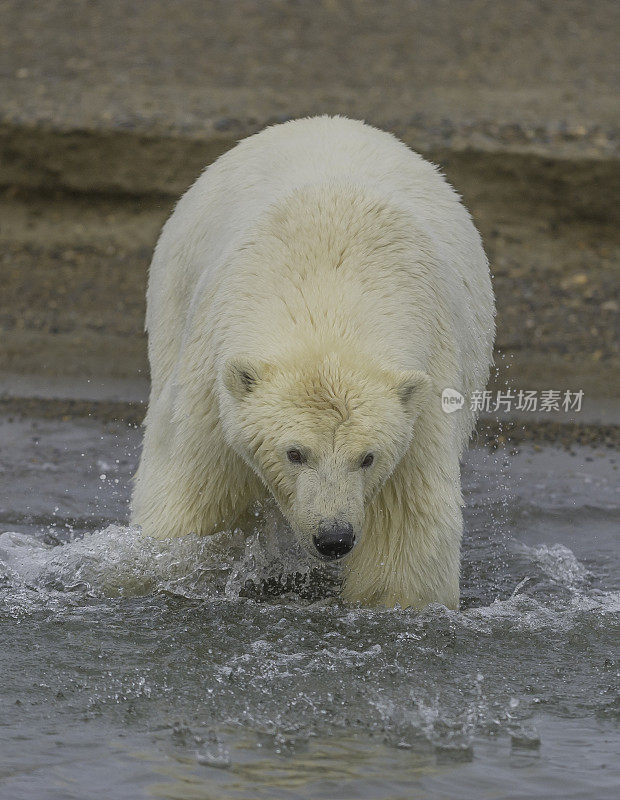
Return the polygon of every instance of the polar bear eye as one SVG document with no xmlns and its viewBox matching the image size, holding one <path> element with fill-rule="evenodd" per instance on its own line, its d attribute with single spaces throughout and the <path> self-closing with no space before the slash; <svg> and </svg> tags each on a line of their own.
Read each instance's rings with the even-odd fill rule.
<svg viewBox="0 0 620 800">
<path fill-rule="evenodd" d="M 367 468 L 371 466 L 374 460 L 374 456 L 373 453 L 367 453 L 363 458 L 361 462 L 361 467 L 363 468 Z"/>
<path fill-rule="evenodd" d="M 299 449 L 295 448 L 292 448 L 287 451 L 287 457 L 291 463 L 300 464 L 304 463 L 305 459 L 303 455 Z"/>
</svg>

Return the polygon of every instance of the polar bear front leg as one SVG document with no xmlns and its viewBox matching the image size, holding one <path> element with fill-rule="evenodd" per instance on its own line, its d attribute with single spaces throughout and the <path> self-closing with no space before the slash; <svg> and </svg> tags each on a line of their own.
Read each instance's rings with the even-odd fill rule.
<svg viewBox="0 0 620 800">
<path fill-rule="evenodd" d="M 147 417 L 142 456 L 136 477 L 132 501 L 132 523 L 141 526 L 145 535 L 162 539 L 192 534 L 207 535 L 236 526 L 250 504 L 264 495 L 262 485 L 240 458 L 226 445 L 216 422 L 203 417 L 198 420 L 184 419 L 182 425 L 172 426 L 170 410 L 152 406 Z M 191 431 L 201 431 L 200 439 L 192 438 Z"/>
<path fill-rule="evenodd" d="M 170 538 L 192 534 L 207 535 L 245 525 L 249 517 L 249 508 L 256 500 L 261 498 L 260 485 L 251 478 L 241 486 L 240 478 L 245 466 L 240 464 L 238 469 L 222 464 L 211 464 L 207 471 L 193 470 L 191 463 L 166 463 L 165 470 L 152 470 L 141 465 L 134 494 L 132 517 L 132 522 L 141 526 L 144 534 L 159 539 Z"/>
<path fill-rule="evenodd" d="M 459 604 L 460 547 L 462 531 L 461 497 L 458 474 L 451 479 L 444 475 L 440 482 L 428 480 L 428 470 L 417 474 L 405 468 L 392 478 L 369 507 L 362 541 L 352 552 L 346 565 L 343 598 L 348 601 L 391 608 L 396 605 L 421 609 L 430 603 L 439 603 L 456 610 Z"/>
</svg>

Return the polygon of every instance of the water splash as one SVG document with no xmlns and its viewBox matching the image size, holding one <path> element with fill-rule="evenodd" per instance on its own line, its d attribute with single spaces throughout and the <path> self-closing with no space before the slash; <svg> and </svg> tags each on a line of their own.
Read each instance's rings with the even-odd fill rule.
<svg viewBox="0 0 620 800">
<path fill-rule="evenodd" d="M 589 570 L 582 564 L 578 560 L 569 548 L 561 544 L 529 546 L 521 544 L 516 549 L 528 557 L 553 581 L 570 589 L 577 589 L 583 585 L 591 574 Z"/>
<path fill-rule="evenodd" d="M 238 529 L 220 532 L 208 537 L 190 536 L 166 540 L 153 539 L 142 535 L 140 529 L 128 526 L 114 525 L 63 544 L 51 546 L 32 536 L 15 532 L 6 532 L 0 535 L 0 586 L 11 589 L 9 600 L 14 610 L 19 606 L 18 596 L 21 591 L 26 602 L 23 610 L 45 603 L 47 599 L 67 593 L 91 597 L 127 597 L 163 593 L 190 599 L 220 598 L 233 601 L 245 596 L 290 596 L 300 600 L 316 599 L 317 592 L 336 593 L 338 586 L 338 570 L 325 568 L 301 550 L 269 511 L 249 535 Z"/>
<path fill-rule="evenodd" d="M 137 529 L 115 525 L 60 546 L 48 546 L 27 535 L 7 533 L 0 535 L 0 615 L 18 620 L 42 611 L 62 621 L 59 632 L 75 624 L 87 653 L 90 640 L 98 653 L 102 634 L 90 630 L 105 616 L 119 621 L 107 633 L 109 653 L 121 647 L 126 666 L 83 682 L 85 714 L 111 713 L 111 709 L 165 707 L 171 695 L 175 697 L 175 711 L 190 720 L 196 761 L 206 766 L 228 766 L 229 754 L 216 735 L 212 740 L 202 731 L 205 726 L 232 725 L 287 741 L 336 730 L 364 730 L 400 748 L 426 746 L 455 758 L 471 759 L 476 736 L 507 733 L 516 747 L 536 747 L 540 738 L 531 717 L 542 697 L 556 705 L 555 689 L 544 684 L 548 669 L 541 657 L 551 645 L 571 640 L 570 664 L 585 662 L 595 647 L 604 653 L 619 621 L 620 593 L 590 591 L 585 568 L 568 548 L 558 545 L 521 548 L 515 556 L 512 591 L 485 606 L 471 607 L 459 613 L 434 604 L 422 611 L 373 609 L 308 602 L 308 584 L 315 585 L 314 564 L 305 564 L 277 520 L 269 522 L 247 536 L 239 531 L 226 531 L 207 539 L 194 536 L 163 542 L 143 537 Z M 528 574 L 541 571 L 565 589 L 564 593 L 541 595 L 534 581 L 517 579 L 525 563 Z M 587 678 L 565 667 L 562 704 L 579 704 L 578 693 Z M 612 689 L 596 675 L 596 699 L 605 715 L 614 703 Z M 154 647 L 162 648 L 153 664 L 143 656 Z M 46 682 L 59 681 L 55 665 Z M 75 682 L 60 691 L 75 694 Z M 44 623 L 45 636 L 51 636 L 49 624 Z"/>
</svg>

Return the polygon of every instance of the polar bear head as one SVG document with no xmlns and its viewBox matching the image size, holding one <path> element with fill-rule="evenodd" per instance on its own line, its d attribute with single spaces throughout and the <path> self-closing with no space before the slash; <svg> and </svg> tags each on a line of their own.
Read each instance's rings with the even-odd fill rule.
<svg viewBox="0 0 620 800">
<path fill-rule="evenodd" d="M 280 365 L 240 356 L 229 359 L 221 370 L 220 413 L 227 442 L 255 471 L 269 489 L 302 545 L 316 557 L 331 561 L 346 555 L 363 536 L 366 506 L 388 479 L 410 446 L 415 419 L 430 393 L 430 379 L 421 371 L 399 371 L 367 366 L 364 359 L 345 359 L 333 353 L 321 357 Z"/>
</svg>

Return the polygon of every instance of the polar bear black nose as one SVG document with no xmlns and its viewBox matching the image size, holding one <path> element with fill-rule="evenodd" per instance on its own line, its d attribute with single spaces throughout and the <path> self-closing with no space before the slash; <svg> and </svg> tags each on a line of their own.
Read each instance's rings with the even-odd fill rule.
<svg viewBox="0 0 620 800">
<path fill-rule="evenodd" d="M 340 558 L 349 552 L 352 548 L 355 542 L 355 537 L 351 523 L 342 523 L 335 520 L 324 520 L 319 525 L 318 531 L 317 535 L 313 537 L 314 544 L 319 553 L 326 559 L 332 560 Z"/>
</svg>

